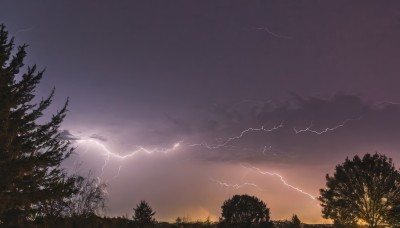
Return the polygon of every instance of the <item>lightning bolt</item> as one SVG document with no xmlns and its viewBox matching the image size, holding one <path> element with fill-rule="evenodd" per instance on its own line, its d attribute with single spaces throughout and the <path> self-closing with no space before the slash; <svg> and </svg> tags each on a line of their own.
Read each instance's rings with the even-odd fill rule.
<svg viewBox="0 0 400 228">
<path fill-rule="evenodd" d="M 87 144 L 90 143 L 94 144 L 99 147 L 104 151 L 105 157 L 104 162 L 101 168 L 101 176 L 103 176 L 105 168 L 108 164 L 111 157 L 119 159 L 125 159 L 131 157 L 140 152 L 143 152 L 148 154 L 157 153 L 167 153 L 175 150 L 183 144 L 183 140 L 176 142 L 171 148 L 163 149 L 153 148 L 155 149 L 149 149 L 142 146 L 136 146 L 137 149 L 131 152 L 124 155 L 119 154 L 115 153 L 110 150 L 102 143 L 96 140 L 92 139 L 82 139 L 75 141 L 78 143 L 83 143 Z M 263 125 L 259 128 L 248 128 L 244 130 L 237 136 L 229 138 L 222 143 L 218 144 L 210 145 L 204 143 L 187 145 L 191 147 L 198 146 L 203 146 L 209 149 L 216 149 L 222 147 L 228 146 L 228 144 L 235 140 L 239 139 L 249 132 L 254 131 L 271 132 L 278 129 L 283 127 L 283 122 L 281 122 L 280 125 L 275 126 L 267 130 Z M 119 170 L 118 173 L 119 175 Z"/>
<path fill-rule="evenodd" d="M 400 102 L 384 101 L 383 104 L 397 105 L 400 105 Z"/>
<path fill-rule="evenodd" d="M 122 166 L 121 164 L 118 169 L 117 173 L 114 177 L 114 179 L 118 177 L 119 177 Z"/>
<path fill-rule="evenodd" d="M 346 119 L 346 120 L 339 124 L 333 127 L 329 128 L 330 127 L 326 128 L 325 129 L 320 131 L 314 130 L 311 129 L 313 125 L 312 121 L 309 126 L 306 128 L 298 130 L 295 127 L 294 130 L 296 134 L 297 134 L 305 132 L 309 132 L 314 133 L 318 135 L 321 135 L 328 132 L 337 130 L 339 128 L 344 127 L 347 122 L 355 120 L 355 119 Z M 356 119 L 358 120 L 361 118 Z"/>
<path fill-rule="evenodd" d="M 272 127 L 273 128 L 267 129 L 263 126 L 262 126 L 259 128 L 248 128 L 244 130 L 237 136 L 236 136 L 229 138 L 222 143 L 218 144 L 211 145 L 204 143 L 188 145 L 191 147 L 198 146 L 203 146 L 207 148 L 208 149 L 218 149 L 218 148 L 226 146 L 231 142 L 235 140 L 237 140 L 241 138 L 247 133 L 253 131 L 271 132 L 283 127 L 283 122 L 281 122 L 280 125 Z"/>
<path fill-rule="evenodd" d="M 167 153 L 175 150 L 179 147 L 180 147 L 183 142 L 184 141 L 179 141 L 174 144 L 171 148 L 161 149 L 156 148 L 152 149 L 148 149 L 142 146 L 136 146 L 137 149 L 127 154 L 123 155 L 118 154 L 113 152 L 107 148 L 104 144 L 96 140 L 92 139 L 81 139 L 76 141 L 78 142 L 76 143 L 86 143 L 84 144 L 90 143 L 94 144 L 99 147 L 104 151 L 105 157 L 103 165 L 102 165 L 100 177 L 102 177 L 104 173 L 104 171 L 109 162 L 110 158 L 113 157 L 122 160 L 131 157 L 140 152 L 143 152 L 148 154 L 159 153 Z M 118 176 L 121 168 L 120 166 L 118 173 Z"/>
<path fill-rule="evenodd" d="M 272 150 L 272 146 L 264 146 L 263 151 L 262 149 L 262 154 L 265 156 L 267 156 L 267 152 L 270 150 Z M 272 153 L 268 153 L 268 154 L 272 154 L 274 156 L 279 158 L 278 154 L 276 153 L 270 152 Z"/>
<path fill-rule="evenodd" d="M 236 190 L 247 186 L 254 187 L 260 190 L 261 191 L 263 190 L 257 185 L 253 183 L 243 182 L 245 183 L 239 184 L 230 184 L 224 181 L 214 180 L 216 179 L 211 179 L 211 181 L 218 183 L 221 187 L 226 188 L 232 188 Z"/>
<path fill-rule="evenodd" d="M 400 102 L 395 102 L 387 101 L 385 102 L 391 104 L 396 105 L 400 105 Z"/>
<path fill-rule="evenodd" d="M 144 152 L 148 154 L 157 153 L 167 153 L 177 149 L 181 145 L 183 141 L 180 141 L 174 144 L 171 148 L 163 149 L 157 149 L 159 148 L 152 149 L 148 149 L 142 146 L 136 146 L 137 149 L 127 154 L 123 155 L 118 154 L 111 151 L 102 143 L 96 140 L 90 139 L 87 139 L 83 140 L 78 140 L 78 143 L 94 143 L 105 151 L 106 155 L 111 157 L 111 156 L 119 159 L 123 159 L 134 156 L 135 154 L 140 152 Z"/>
<path fill-rule="evenodd" d="M 271 31 L 269 28 L 265 27 L 258 27 L 260 28 L 256 28 L 256 30 L 264 31 L 273 36 L 277 38 L 289 39 L 293 38 L 288 36 L 278 34 Z"/>
<path fill-rule="evenodd" d="M 256 167 L 249 164 L 248 165 L 248 166 L 242 164 L 243 167 L 248 169 L 252 169 L 263 175 L 277 176 L 284 185 L 301 193 L 307 196 L 313 200 L 316 200 L 316 197 L 309 193 L 303 190 L 288 183 L 280 174 L 266 171 L 262 171 L 261 169 Z"/>
</svg>

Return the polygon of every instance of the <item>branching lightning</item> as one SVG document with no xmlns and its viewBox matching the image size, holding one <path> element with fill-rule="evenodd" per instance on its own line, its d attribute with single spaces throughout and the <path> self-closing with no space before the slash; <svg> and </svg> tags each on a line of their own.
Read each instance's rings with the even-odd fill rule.
<svg viewBox="0 0 400 228">
<path fill-rule="evenodd" d="M 129 153 L 122 155 L 118 153 L 113 152 L 105 146 L 106 145 L 94 139 L 81 139 L 76 141 L 78 143 L 83 143 L 87 144 L 90 143 L 95 145 L 101 148 L 104 153 L 105 157 L 103 165 L 101 166 L 101 170 L 100 177 L 103 177 L 106 168 L 109 163 L 111 157 L 122 160 L 126 159 L 133 156 L 138 153 L 141 152 L 149 154 L 158 153 L 167 153 L 175 150 L 182 145 L 183 141 L 179 141 L 175 143 L 172 147 L 168 148 L 157 148 L 149 149 L 145 147 L 141 146 L 136 146 L 137 149 Z M 191 147 L 198 146 L 202 146 L 208 149 L 215 149 L 228 146 L 232 142 L 241 138 L 249 132 L 256 131 L 267 132 L 271 132 L 283 127 L 283 121 L 278 125 L 268 129 L 263 126 L 259 128 L 248 128 L 242 131 L 239 135 L 226 139 L 223 143 L 210 145 L 204 143 L 187 145 L 187 146 Z M 118 177 L 121 170 L 121 166 L 120 166 L 116 175 L 114 178 Z M 247 183 L 244 185 L 252 185 L 251 183 Z M 237 185 L 238 188 L 242 185 Z M 264 148 L 265 151 L 268 148 Z"/>
<path fill-rule="evenodd" d="M 137 149 L 127 154 L 123 155 L 118 154 L 113 152 L 107 148 L 104 144 L 96 140 L 92 139 L 81 139 L 76 141 L 79 143 L 92 143 L 99 147 L 104 151 L 105 157 L 104 162 L 101 168 L 101 172 L 100 176 L 102 177 L 104 173 L 104 171 L 109 162 L 110 158 L 112 157 L 123 160 L 127 158 L 131 157 L 140 152 L 143 152 L 148 154 L 159 153 L 167 153 L 175 150 L 179 147 L 180 147 L 183 142 L 183 141 L 176 142 L 171 148 L 161 148 L 163 149 L 156 148 L 152 149 L 148 149 L 142 146 L 136 146 Z M 119 176 L 121 165 L 118 171 L 117 176 Z"/>
<path fill-rule="evenodd" d="M 211 181 L 218 183 L 221 187 L 226 188 L 232 188 L 236 190 L 247 186 L 254 187 L 261 191 L 263 190 L 257 185 L 253 183 L 243 182 L 245 183 L 239 184 L 230 184 L 224 181 L 214 180 L 216 179 L 211 179 Z"/>
<path fill-rule="evenodd" d="M 329 128 L 329 127 L 324 129 L 320 131 L 314 130 L 311 129 L 313 125 L 312 121 L 309 126 L 306 128 L 298 130 L 295 127 L 294 130 L 296 134 L 307 132 L 313 133 L 319 135 L 321 135 L 328 132 L 337 130 L 339 128 L 344 127 L 347 122 L 355 120 L 356 119 L 346 119 L 346 120 L 339 124 L 333 127 Z M 359 117 L 358 119 L 360 119 Z"/>
<path fill-rule="evenodd" d="M 252 169 L 263 175 L 277 176 L 281 181 L 282 183 L 288 187 L 297 191 L 309 197 L 313 200 L 316 200 L 316 197 L 309 193 L 303 190 L 288 183 L 287 182 L 280 174 L 266 171 L 262 171 L 261 169 L 256 167 L 249 164 L 247 164 L 247 166 L 242 164 L 242 166 L 248 169 Z"/>
<path fill-rule="evenodd" d="M 149 154 L 158 153 L 167 153 L 175 150 L 182 145 L 183 141 L 178 141 L 169 148 L 154 148 L 150 149 L 142 146 L 136 146 L 136 150 L 123 155 L 113 152 L 105 145 L 97 140 L 93 139 L 81 139 L 76 141 L 79 143 L 91 143 L 101 148 L 105 157 L 104 162 L 101 168 L 101 173 L 100 177 L 104 176 L 104 171 L 112 157 L 121 160 L 129 158 L 140 152 Z M 233 141 L 238 140 L 247 134 L 254 131 L 263 132 L 271 132 L 284 127 L 282 121 L 280 124 L 268 129 L 263 126 L 256 128 L 251 127 L 243 130 L 236 136 L 231 137 L 218 144 L 204 144 L 206 143 L 185 145 L 191 147 L 198 146 L 202 146 L 208 149 L 217 149 L 223 147 L 229 146 Z M 261 170 L 261 169 L 251 165 L 241 165 L 247 169 L 254 170 L 261 174 L 266 175 L 277 176 L 284 185 L 305 195 L 316 201 L 316 197 L 309 193 L 299 188 L 288 183 L 283 176 L 277 173 L 265 171 Z M 219 180 L 211 179 L 214 182 L 225 188 L 240 189 L 246 187 L 253 187 L 263 191 L 257 184 L 246 182 L 239 183 L 234 184 Z M 311 130 L 312 124 L 307 128 L 299 130 L 294 129 L 296 134 L 308 131 L 319 135 L 327 132 L 332 131 L 344 126 L 347 122 L 354 119 L 347 119 L 342 123 L 334 127 L 325 129 L 321 131 Z M 265 155 L 273 147 L 269 146 L 264 146 L 261 152 Z M 117 178 L 120 174 L 122 166 L 120 165 L 114 178 Z M 278 155 L 274 154 L 272 155 L 276 156 Z"/>
<path fill-rule="evenodd" d="M 92 139 L 87 139 L 85 140 L 78 140 L 78 143 L 93 143 L 95 144 L 104 150 L 107 156 L 111 157 L 111 156 L 116 158 L 123 159 L 134 156 L 136 153 L 143 152 L 148 154 L 159 153 L 167 153 L 177 149 L 181 144 L 184 141 L 180 141 L 176 143 L 170 148 L 163 149 L 156 148 L 152 149 L 148 149 L 142 146 L 136 146 L 137 149 L 127 154 L 123 155 L 118 154 L 111 151 L 102 143 L 96 140 Z"/>
<path fill-rule="evenodd" d="M 267 129 L 263 126 L 262 126 L 259 128 L 248 128 L 244 130 L 237 136 L 236 136 L 229 138 L 222 143 L 218 144 L 211 145 L 204 143 L 196 144 L 188 145 L 192 147 L 197 146 L 203 146 L 207 148 L 208 149 L 218 149 L 218 148 L 227 146 L 230 143 L 235 140 L 237 140 L 241 138 L 247 133 L 253 131 L 271 132 L 283 127 L 283 122 L 281 122 L 280 125 L 276 126 L 272 127 L 274 128 Z"/>
<path fill-rule="evenodd" d="M 268 152 L 269 151 L 272 150 L 272 146 L 264 146 L 262 152 L 262 153 L 265 157 L 266 155 L 267 157 L 267 151 L 268 153 L 269 154 L 271 154 L 276 157 L 279 157 L 277 153 L 271 152 Z"/>
</svg>

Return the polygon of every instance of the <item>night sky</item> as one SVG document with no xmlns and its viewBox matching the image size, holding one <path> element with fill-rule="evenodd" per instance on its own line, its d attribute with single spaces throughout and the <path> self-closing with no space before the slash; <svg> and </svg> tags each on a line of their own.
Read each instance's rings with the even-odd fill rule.
<svg viewBox="0 0 400 228">
<path fill-rule="evenodd" d="M 392 158 L 399 169 L 400 161 L 400 1 L 394 1 L 176 1 L 50 1 L 9 1 L 3 0 L 0 9 L 0 23 L 4 23 L 17 44 L 29 43 L 27 65 L 36 64 L 47 71 L 37 91 L 37 99 L 48 95 L 52 88 L 56 87 L 56 95 L 52 106 L 46 113 L 47 118 L 62 106 L 68 96 L 70 100 L 69 113 L 62 127 L 62 134 L 74 143 L 77 151 L 63 165 L 71 172 L 83 173 L 90 169 L 108 185 L 108 216 L 132 215 L 134 206 L 146 199 L 156 212 L 156 219 L 169 222 L 180 216 L 188 216 L 193 220 L 206 218 L 219 219 L 222 202 L 235 194 L 247 193 L 261 198 L 271 210 L 272 219 L 289 219 L 294 212 L 302 221 L 312 223 L 323 222 L 317 197 L 320 189 L 325 186 L 325 174 L 333 172 L 335 165 L 356 154 L 380 152 Z"/>
</svg>

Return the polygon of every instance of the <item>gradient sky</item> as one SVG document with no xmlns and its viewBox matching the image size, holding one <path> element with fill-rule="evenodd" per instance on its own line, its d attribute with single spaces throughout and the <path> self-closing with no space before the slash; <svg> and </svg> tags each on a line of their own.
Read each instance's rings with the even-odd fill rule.
<svg viewBox="0 0 400 228">
<path fill-rule="evenodd" d="M 173 1 L 70 1 L 9 1 L 3 0 L 0 9 L 0 22 L 4 23 L 17 44 L 29 43 L 27 64 L 46 68 L 45 76 L 37 90 L 38 98 L 45 96 L 56 86 L 56 96 L 48 115 L 59 109 L 66 98 L 70 98 L 69 114 L 62 126 L 64 136 L 72 140 L 77 148 L 76 153 L 63 165 L 76 173 L 92 169 L 108 186 L 108 216 L 131 215 L 133 207 L 143 200 L 148 201 L 155 211 L 158 220 L 173 220 L 179 216 L 187 216 L 194 220 L 207 218 L 218 219 L 222 202 L 235 194 L 245 193 L 258 196 L 270 206 L 272 219 L 288 219 L 295 212 L 303 222 L 323 222 L 317 200 L 313 199 L 325 183 L 325 174 L 333 172 L 334 166 L 350 155 L 379 152 L 393 158 L 396 165 L 400 163 L 400 1 Z"/>
</svg>

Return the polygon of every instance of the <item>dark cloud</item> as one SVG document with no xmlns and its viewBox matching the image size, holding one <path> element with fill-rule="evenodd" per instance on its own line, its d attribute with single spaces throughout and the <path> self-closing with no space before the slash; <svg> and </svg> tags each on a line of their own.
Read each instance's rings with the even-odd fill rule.
<svg viewBox="0 0 400 228">
<path fill-rule="evenodd" d="M 74 135 L 68 130 L 62 130 L 61 132 L 60 130 L 60 134 L 59 132 L 61 138 L 65 140 L 74 141 L 81 139 L 79 137 Z"/>
<path fill-rule="evenodd" d="M 270 204 L 274 218 L 285 219 L 295 213 L 309 221 L 321 222 L 320 208 L 305 201 L 298 203 L 303 197 L 283 187 L 277 179 L 245 174 L 241 162 L 256 163 L 267 170 L 275 169 L 291 182 L 318 195 L 318 188 L 323 186 L 324 175 L 347 156 L 378 151 L 400 161 L 399 80 L 400 38 L 399 21 L 400 3 L 396 1 L 261 1 L 245 4 L 235 1 L 78 1 L 53 1 L 2 1 L 0 14 L 10 32 L 15 35 L 16 44 L 29 43 L 26 66 L 34 64 L 47 70 L 37 90 L 37 98 L 45 96 L 56 86 L 56 96 L 47 116 L 63 105 L 65 97 L 70 97 L 69 112 L 63 126 L 62 137 L 76 143 L 76 154 L 69 158 L 85 162 L 85 168 L 92 168 L 111 182 L 109 202 L 112 215 L 120 215 L 132 212 L 132 207 L 142 199 L 149 200 L 160 218 L 175 218 L 189 211 L 195 220 L 198 207 L 209 209 L 217 220 L 221 204 L 232 192 L 220 191 L 210 179 L 222 178 L 231 183 L 247 180 L 265 186 L 266 190 L 260 193 L 244 187 L 243 193 L 259 194 Z M 156 153 L 139 152 L 126 159 L 109 156 L 109 151 L 123 156 L 137 150 L 140 146 Z M 164 152 L 182 140 L 180 146 L 171 151 Z M 282 124 L 284 126 L 270 132 L 264 131 Z M 260 130 L 241 133 L 249 127 Z M 294 129 L 303 131 L 297 134 Z"/>
<path fill-rule="evenodd" d="M 106 142 L 107 140 L 107 138 L 101 135 L 97 134 L 94 134 L 90 136 L 90 138 L 100 140 L 98 141 Z"/>
<path fill-rule="evenodd" d="M 177 134 L 190 134 L 192 131 L 190 124 L 179 118 L 173 117 L 169 114 L 165 113 L 165 118 L 172 124 L 172 128 L 171 130 Z"/>
<path fill-rule="evenodd" d="M 400 137 L 400 105 L 393 104 L 377 105 L 366 101 L 355 95 L 338 94 L 330 98 L 293 96 L 291 100 L 285 104 L 266 104 L 262 107 L 253 107 L 259 109 L 243 121 L 225 125 L 219 133 L 220 139 L 205 142 L 210 146 L 215 148 L 209 149 L 204 146 L 198 146 L 194 149 L 196 156 L 209 160 L 236 161 L 262 161 L 292 163 L 314 163 L 325 162 L 333 158 L 341 157 L 345 154 L 374 152 L 375 148 L 388 148 L 400 150 L 400 142 L 395 139 Z M 268 129 L 278 126 L 282 122 L 284 127 L 268 132 L 256 130 L 263 126 Z M 241 137 L 226 143 L 230 138 L 239 136 L 247 128 L 255 128 L 244 133 Z M 227 116 L 227 122 L 231 122 L 231 116 Z"/>
</svg>

